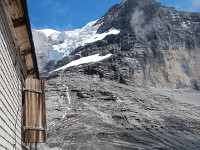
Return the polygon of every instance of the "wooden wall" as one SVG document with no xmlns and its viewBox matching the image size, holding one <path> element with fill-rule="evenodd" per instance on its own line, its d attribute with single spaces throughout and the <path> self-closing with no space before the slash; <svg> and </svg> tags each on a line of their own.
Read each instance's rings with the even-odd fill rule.
<svg viewBox="0 0 200 150">
<path fill-rule="evenodd" d="M 24 78 L 23 80 L 22 67 L 20 61 L 21 61 L 20 57 L 16 48 L 6 19 L 1 2 L 0 0 L 0 150 L 20 150 L 22 149 L 21 144 L 21 123 L 22 123 L 21 119 L 22 113 L 21 115 L 22 101 L 22 91 L 21 91 L 23 84 Z"/>
</svg>

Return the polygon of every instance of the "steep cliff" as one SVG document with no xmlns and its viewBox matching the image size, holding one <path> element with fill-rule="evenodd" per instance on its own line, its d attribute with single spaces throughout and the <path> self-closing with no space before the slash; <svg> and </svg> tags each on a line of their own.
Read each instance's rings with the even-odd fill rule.
<svg viewBox="0 0 200 150">
<path fill-rule="evenodd" d="M 97 32 L 100 34 L 108 31 L 113 28 L 120 30 L 120 33 L 116 35 L 108 35 L 102 40 L 97 41 L 78 48 L 68 57 L 64 58 L 58 62 L 57 68 L 78 58 L 98 53 L 102 55 L 109 53 L 113 54 L 112 58 L 106 61 L 106 63 L 90 65 L 86 67 L 84 72 L 93 70 L 98 75 L 100 70 L 104 77 L 117 80 L 122 79 L 124 83 L 135 83 L 140 85 L 145 84 L 153 86 L 169 86 L 175 88 L 191 87 L 197 90 L 200 90 L 200 14 L 198 13 L 183 12 L 177 11 L 173 8 L 165 7 L 153 0 L 127 0 L 122 3 L 115 5 L 101 18 L 97 21 L 95 25 L 99 25 Z"/>
</svg>

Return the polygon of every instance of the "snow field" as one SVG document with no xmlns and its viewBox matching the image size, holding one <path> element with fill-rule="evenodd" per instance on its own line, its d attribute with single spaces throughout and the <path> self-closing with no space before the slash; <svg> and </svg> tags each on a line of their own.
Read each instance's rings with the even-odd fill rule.
<svg viewBox="0 0 200 150">
<path fill-rule="evenodd" d="M 74 66 L 75 66 L 87 63 L 92 63 L 101 61 L 110 57 L 111 55 L 112 57 L 112 54 L 108 54 L 104 56 L 99 56 L 99 54 L 94 54 L 96 55 L 86 56 L 88 57 L 83 57 L 74 61 L 73 61 L 66 65 L 55 70 L 53 71 L 58 71 L 69 68 L 69 67 Z"/>
</svg>

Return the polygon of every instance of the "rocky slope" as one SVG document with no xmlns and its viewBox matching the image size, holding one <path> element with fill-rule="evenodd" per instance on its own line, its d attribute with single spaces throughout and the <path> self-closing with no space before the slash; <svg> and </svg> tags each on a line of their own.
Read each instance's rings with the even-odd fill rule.
<svg viewBox="0 0 200 150">
<path fill-rule="evenodd" d="M 39 145 L 39 149 L 44 150 L 57 150 L 61 149 L 74 150 L 172 150 L 196 150 L 200 149 L 200 91 L 200 63 L 199 59 L 200 43 L 200 13 L 179 12 L 172 8 L 162 6 L 153 0 L 126 0 L 122 3 L 114 6 L 101 18 L 95 23 L 99 25 L 97 30 L 99 34 L 105 33 L 111 29 L 116 29 L 121 32 L 117 34 L 110 34 L 101 40 L 79 47 L 70 55 L 57 62 L 57 68 L 64 66 L 56 71 L 41 74 L 42 78 L 46 79 L 47 123 L 48 121 L 48 143 Z M 83 63 L 79 65 L 69 65 L 68 63 L 74 64 L 74 59 L 78 63 L 86 57 L 95 54 L 99 54 L 102 56 L 110 56 L 102 60 L 89 63 Z"/>
<path fill-rule="evenodd" d="M 53 74 L 47 77 L 46 94 L 47 108 L 48 140 L 47 144 L 40 145 L 38 150 L 59 150 L 63 149 L 70 150 L 196 150 L 200 149 L 200 99 L 199 101 L 200 93 L 199 92 L 188 89 L 181 90 L 161 89 L 139 86 L 121 84 L 115 81 L 101 78 L 97 75 L 83 75 L 82 72 L 72 73 L 69 71 L 65 71 L 59 75 Z"/>
<path fill-rule="evenodd" d="M 119 29 L 120 33 L 116 35 L 108 35 L 102 40 L 94 42 L 78 48 L 69 56 L 64 58 L 58 62 L 57 68 L 64 65 L 75 59 L 98 53 L 102 55 L 109 53 L 113 54 L 113 58 L 104 67 L 95 65 L 90 68 L 86 68 L 85 71 L 90 70 L 99 74 L 98 69 L 106 76 L 107 72 L 113 72 L 109 78 L 113 79 L 113 73 L 118 81 L 121 77 L 126 82 L 132 82 L 140 85 L 145 84 L 158 87 L 169 86 L 172 88 L 178 88 L 191 87 L 197 90 L 200 89 L 200 35 L 200 13 L 179 12 L 174 9 L 162 6 L 154 0 L 127 0 L 122 3 L 114 6 L 101 18 L 95 23 L 100 25 L 98 29 L 98 33 L 102 33 L 107 31 L 112 28 Z"/>
</svg>

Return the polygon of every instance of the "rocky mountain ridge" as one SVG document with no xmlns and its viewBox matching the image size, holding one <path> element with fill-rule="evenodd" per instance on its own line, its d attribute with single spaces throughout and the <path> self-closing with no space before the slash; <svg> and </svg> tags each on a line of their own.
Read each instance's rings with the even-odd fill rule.
<svg viewBox="0 0 200 150">
<path fill-rule="evenodd" d="M 111 66 L 105 66 L 105 74 L 108 72 L 113 71 L 118 75 L 117 79 L 122 78 L 128 82 L 136 83 L 141 85 L 145 84 L 153 86 L 169 86 L 172 88 L 181 88 L 190 87 L 197 90 L 200 90 L 200 58 L 200 13 L 195 13 L 183 12 L 177 11 L 173 8 L 162 6 L 154 0 L 150 1 L 144 0 L 141 1 L 137 0 L 127 0 L 122 3 L 114 6 L 101 18 L 96 22 L 100 25 L 97 31 L 100 33 L 105 32 L 111 28 L 119 29 L 121 33 L 114 35 L 108 35 L 102 40 L 82 46 L 76 49 L 71 55 L 66 57 L 59 61 L 57 67 L 62 66 L 78 58 L 99 53 L 99 54 L 104 55 L 109 53 L 113 54 L 113 59 L 108 60 L 110 65 Z M 97 66 L 95 63 L 93 68 L 101 68 L 102 71 L 102 66 Z"/>
</svg>

